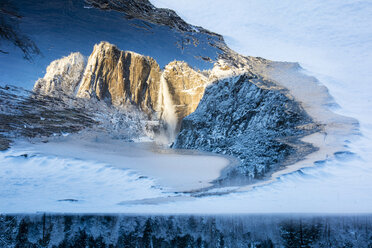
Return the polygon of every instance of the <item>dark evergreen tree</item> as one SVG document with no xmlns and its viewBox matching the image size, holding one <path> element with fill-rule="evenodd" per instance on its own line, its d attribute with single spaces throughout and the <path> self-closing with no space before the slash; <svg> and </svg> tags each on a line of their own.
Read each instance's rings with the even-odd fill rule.
<svg viewBox="0 0 372 248">
<path fill-rule="evenodd" d="M 282 239 L 286 248 L 309 248 L 314 242 L 318 240 L 320 233 L 320 224 L 305 224 L 300 220 L 298 223 L 293 221 L 285 222 L 280 225 L 280 230 Z"/>
<path fill-rule="evenodd" d="M 66 236 L 65 237 L 62 242 L 58 245 L 58 248 L 70 248 L 71 246 L 69 243 L 69 242 Z"/>
<path fill-rule="evenodd" d="M 171 242 L 171 247 L 184 248 L 190 248 L 194 247 L 194 240 L 192 236 L 188 234 L 184 236 L 179 236 L 177 235 Z"/>
<path fill-rule="evenodd" d="M 18 227 L 18 232 L 16 238 L 16 243 L 15 248 L 22 248 L 31 247 L 29 242 L 28 239 L 28 222 L 24 219 L 22 219 Z"/>
<path fill-rule="evenodd" d="M 72 247 L 79 248 L 86 248 L 88 244 L 88 236 L 84 230 L 80 230 L 75 236 L 72 246 Z"/>
<path fill-rule="evenodd" d="M 64 231 L 65 233 L 69 232 L 73 223 L 72 222 L 72 216 L 67 215 L 65 216 L 64 217 Z"/>
<path fill-rule="evenodd" d="M 49 216 L 49 221 L 47 221 L 47 217 L 45 213 L 42 218 L 42 237 L 38 242 L 39 246 L 44 247 L 48 247 L 50 241 L 51 235 L 52 229 L 53 231 L 53 226 L 52 222 Z"/>
<path fill-rule="evenodd" d="M 256 166 L 254 166 L 254 168 L 253 175 L 254 179 L 259 179 L 260 178 L 258 170 Z"/>
<path fill-rule="evenodd" d="M 259 244 L 256 245 L 256 248 L 274 248 L 274 245 L 271 239 L 268 239 L 264 241 Z"/>
<path fill-rule="evenodd" d="M 219 242 L 219 246 L 220 248 L 224 248 L 225 247 L 225 243 L 223 234 L 221 233 L 220 232 Z"/>
<path fill-rule="evenodd" d="M 145 224 L 145 228 L 143 233 L 142 240 L 143 247 L 148 248 L 152 248 L 152 229 L 151 218 L 147 219 L 147 220 Z"/>
<path fill-rule="evenodd" d="M 125 233 L 120 236 L 117 243 L 116 248 L 126 248 L 139 247 L 138 242 L 139 244 L 139 237 L 134 233 L 136 232 L 131 232 L 127 234 L 125 234 Z"/>
</svg>

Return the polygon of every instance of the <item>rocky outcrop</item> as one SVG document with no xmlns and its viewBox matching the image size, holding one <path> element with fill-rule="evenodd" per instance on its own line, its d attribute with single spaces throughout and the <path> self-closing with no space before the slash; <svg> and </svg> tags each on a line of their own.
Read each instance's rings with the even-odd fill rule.
<svg viewBox="0 0 372 248">
<path fill-rule="evenodd" d="M 240 179 L 262 178 L 280 166 L 292 156 L 292 159 L 300 158 L 314 150 L 311 145 L 300 142 L 299 138 L 314 131 L 314 127 L 306 131 L 299 127 L 312 123 L 312 121 L 299 104 L 287 97 L 286 90 L 268 89 L 272 83 L 265 80 L 259 76 L 252 73 L 247 73 L 243 75 L 219 80 L 207 87 L 204 96 L 195 112 L 183 119 L 181 130 L 174 143 L 173 148 L 195 149 L 233 156 L 240 159 L 240 165 L 226 172 L 223 179 L 229 178 L 231 184 L 234 179 L 241 183 Z"/>
<path fill-rule="evenodd" d="M 106 137 L 128 141 L 132 141 L 146 135 L 152 135 L 152 133 L 147 133 L 146 124 L 142 113 L 134 109 L 127 109 L 123 110 L 99 101 L 92 101 L 84 100 L 64 94 L 53 94 L 52 97 L 28 91 L 21 88 L 10 86 L 0 87 L 0 151 L 8 149 L 15 140 L 21 138 L 33 139 L 44 142 L 48 142 L 50 136 L 54 136 L 67 135 L 71 133 L 84 132 L 85 138 L 98 133 Z"/>
<path fill-rule="evenodd" d="M 59 93 L 63 93 L 69 95 L 73 95 L 81 79 L 85 66 L 85 60 L 83 55 L 77 52 L 78 53 L 73 53 L 66 57 L 54 61 L 47 67 L 45 76 L 37 81 L 34 86 L 34 92 L 46 95 L 50 95 Z"/>
</svg>

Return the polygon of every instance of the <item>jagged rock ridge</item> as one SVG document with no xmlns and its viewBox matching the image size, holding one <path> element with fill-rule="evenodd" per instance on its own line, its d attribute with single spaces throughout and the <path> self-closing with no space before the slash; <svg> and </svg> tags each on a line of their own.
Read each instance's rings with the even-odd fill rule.
<svg viewBox="0 0 372 248">
<path fill-rule="evenodd" d="M 159 118 L 169 122 L 173 118 L 176 123 L 173 125 L 178 126 L 180 120 L 194 111 L 203 95 L 208 79 L 202 74 L 193 70 L 187 63 L 178 61 L 170 62 L 162 72 L 156 61 L 152 58 L 128 51 L 121 51 L 115 46 L 106 42 L 96 45 L 86 64 L 85 69 L 82 70 L 82 63 L 81 54 L 73 54 L 60 60 L 54 61 L 48 68 L 45 77 L 37 81 L 34 88 L 35 92 L 51 95 L 61 91 L 65 94 L 82 98 L 94 98 L 108 102 L 116 106 L 129 105 L 135 105 L 152 119 Z"/>
<path fill-rule="evenodd" d="M 176 12 L 170 9 L 157 8 L 153 5 L 147 0 L 85 0 L 85 2 L 96 8 L 104 10 L 113 10 L 125 13 L 126 17 L 129 19 L 137 19 L 146 21 L 152 23 L 167 26 L 178 31 L 183 32 L 199 32 L 206 33 L 213 36 L 218 37 L 219 40 L 223 42 L 223 37 L 220 35 L 212 32 L 201 27 L 197 27 L 186 23 L 183 19 L 178 16 Z"/>
</svg>

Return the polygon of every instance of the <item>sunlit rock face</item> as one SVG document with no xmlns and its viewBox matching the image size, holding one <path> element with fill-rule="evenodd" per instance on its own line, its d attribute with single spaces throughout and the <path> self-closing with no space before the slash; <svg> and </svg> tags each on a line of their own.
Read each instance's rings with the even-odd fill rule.
<svg viewBox="0 0 372 248">
<path fill-rule="evenodd" d="M 101 100 L 105 100 L 117 106 L 125 104 L 133 104 L 140 107 L 144 111 L 149 113 L 157 107 L 157 92 L 159 91 L 160 71 L 160 67 L 154 59 L 131 52 L 121 51 L 115 46 L 106 42 L 102 42 L 94 47 L 93 52 L 89 58 L 83 77 L 82 81 L 76 96 L 83 98 L 90 98 L 95 97 Z"/>
<path fill-rule="evenodd" d="M 194 71 L 186 62 L 173 61 L 166 66 L 163 75 L 166 82 L 167 82 L 172 99 L 172 101 L 175 107 L 176 114 L 178 118 L 182 118 L 194 112 L 204 94 L 205 88 L 208 83 L 208 78 L 199 72 Z"/>
<path fill-rule="evenodd" d="M 68 56 L 52 62 L 47 68 L 45 76 L 37 81 L 34 86 L 34 92 L 43 94 L 48 95 L 55 94 L 59 92 L 69 95 L 73 95 L 80 80 L 85 67 L 85 60 L 83 54 L 76 52 L 78 53 L 73 53 Z"/>
</svg>

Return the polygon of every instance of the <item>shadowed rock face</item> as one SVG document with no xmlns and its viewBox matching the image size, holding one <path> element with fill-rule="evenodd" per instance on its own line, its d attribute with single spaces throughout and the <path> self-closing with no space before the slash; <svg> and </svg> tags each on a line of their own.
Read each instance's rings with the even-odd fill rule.
<svg viewBox="0 0 372 248">
<path fill-rule="evenodd" d="M 247 72 L 243 75 L 219 80 L 207 87 L 204 96 L 195 112 L 184 118 L 181 129 L 172 147 L 183 149 L 195 149 L 233 156 L 240 160 L 240 165 L 226 171 L 226 175 L 222 175 L 221 183 L 239 184 L 247 180 L 264 178 L 268 174 L 282 166 L 284 162 L 294 162 L 299 159 L 314 151 L 314 147 L 309 144 L 300 141 L 299 138 L 314 132 L 316 127 L 306 130 L 300 129 L 301 126 L 314 123 L 298 103 L 288 98 L 286 90 L 269 87 L 272 83 L 255 74 Z M 225 178 L 230 181 L 225 182 Z"/>
</svg>

